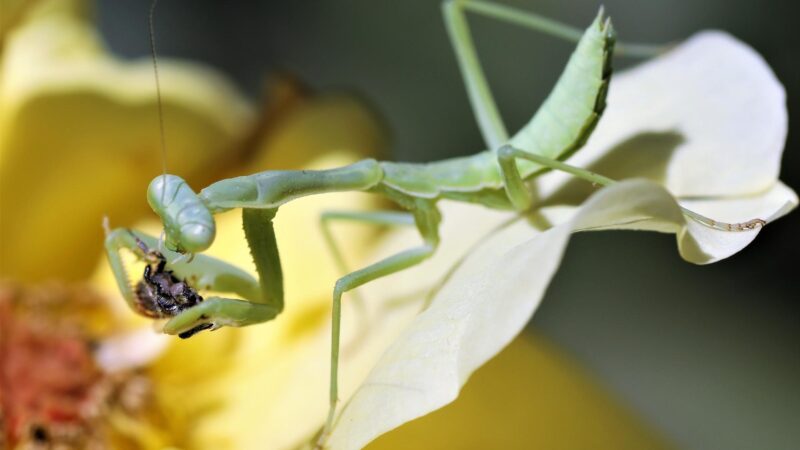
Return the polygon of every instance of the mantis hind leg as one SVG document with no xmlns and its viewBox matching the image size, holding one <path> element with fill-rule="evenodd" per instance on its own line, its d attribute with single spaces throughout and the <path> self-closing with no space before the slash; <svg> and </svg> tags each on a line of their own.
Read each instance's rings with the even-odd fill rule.
<svg viewBox="0 0 800 450">
<path fill-rule="evenodd" d="M 583 34 L 581 29 L 531 12 L 522 10 L 509 6 L 481 0 L 452 0 L 465 10 L 544 33 L 569 42 L 578 42 Z M 668 50 L 670 46 L 666 45 L 623 42 L 617 44 L 615 55 L 634 58 L 646 58 L 656 56 Z"/>
<path fill-rule="evenodd" d="M 582 168 L 575 167 L 556 160 L 531 153 L 508 145 L 505 145 L 498 150 L 497 155 L 506 194 L 516 210 L 523 211 L 528 210 L 532 205 L 532 197 L 520 173 L 515 160 L 520 159 L 531 161 L 540 165 L 544 168 L 566 172 L 589 182 L 605 186 L 613 184 L 614 180 Z"/>
<path fill-rule="evenodd" d="M 594 184 L 608 186 L 615 183 L 616 181 L 597 173 L 509 146 L 505 144 L 498 152 L 498 161 L 500 166 L 506 192 L 509 198 L 516 209 L 522 211 L 528 209 L 531 205 L 530 195 L 521 177 L 515 162 L 517 158 L 534 162 L 548 169 L 557 170 L 570 174 Z M 734 223 L 721 222 L 699 214 L 684 207 L 679 207 L 684 215 L 705 226 L 716 230 L 730 232 L 740 232 L 751 231 L 765 226 L 767 222 L 759 217 L 744 222 Z"/>
<path fill-rule="evenodd" d="M 453 47 L 457 57 L 461 73 L 467 88 L 469 98 L 484 140 L 489 149 L 497 149 L 508 140 L 508 134 L 488 84 L 477 54 L 466 18 L 467 11 L 544 33 L 571 42 L 578 42 L 584 33 L 581 29 L 529 12 L 504 5 L 480 0 L 445 0 L 442 5 L 444 18 Z M 632 57 L 651 57 L 665 51 L 669 46 L 623 43 L 618 43 L 617 53 Z"/>
<path fill-rule="evenodd" d="M 423 245 L 406 250 L 363 268 L 345 275 L 336 282 L 333 293 L 332 320 L 331 360 L 330 373 L 330 407 L 324 428 L 317 444 L 318 448 L 322 446 L 331 430 L 334 420 L 338 398 L 338 371 L 340 344 L 341 308 L 341 299 L 343 294 L 373 280 L 390 275 L 418 264 L 432 255 L 438 246 L 439 242 L 438 228 L 441 220 L 440 214 L 434 203 L 429 201 L 416 201 L 412 213 L 413 219 L 423 239 Z M 393 218 L 405 224 L 408 220 L 399 215 Z M 382 217 L 374 215 L 369 218 L 375 220 Z"/>
<path fill-rule="evenodd" d="M 451 42 L 458 60 L 460 70 L 466 86 L 471 105 L 486 145 L 491 149 L 497 148 L 508 140 L 508 133 L 501 117 L 477 55 L 466 18 L 464 7 L 466 3 L 462 1 L 454 0 L 442 3 L 443 14 Z"/>
<path fill-rule="evenodd" d="M 473 0 L 445 0 L 442 5 L 443 15 L 451 42 L 458 60 L 460 70 L 465 83 L 472 107 L 485 142 L 489 149 L 496 149 L 508 141 L 509 137 L 476 52 L 466 16 L 467 11 L 479 14 L 499 20 L 522 26 L 573 42 L 578 42 L 583 34 L 582 30 L 538 15 L 497 4 Z"/>
</svg>

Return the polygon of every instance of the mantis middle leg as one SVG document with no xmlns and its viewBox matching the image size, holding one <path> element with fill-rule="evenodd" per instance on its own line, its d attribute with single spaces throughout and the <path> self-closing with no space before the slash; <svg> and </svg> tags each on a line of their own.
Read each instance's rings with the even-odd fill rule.
<svg viewBox="0 0 800 450">
<path fill-rule="evenodd" d="M 414 217 L 411 213 L 395 211 L 324 211 L 320 217 L 320 227 L 326 244 L 340 273 L 339 276 L 344 275 L 350 272 L 339 247 L 330 229 L 330 223 L 335 221 L 342 222 L 353 222 L 378 225 L 401 226 L 407 226 L 414 225 Z M 354 291 L 351 295 L 360 313 L 363 313 L 363 301 L 358 294 L 358 291 Z"/>
<path fill-rule="evenodd" d="M 350 273 L 337 280 L 333 292 L 331 357 L 330 378 L 330 403 L 328 416 L 317 446 L 323 445 L 332 427 L 338 401 L 338 371 L 340 344 L 341 306 L 341 299 L 343 294 L 366 283 L 416 265 L 428 258 L 434 253 L 439 243 L 439 225 L 441 221 L 441 216 L 433 201 L 417 200 L 411 213 L 423 240 L 423 244 L 386 258 L 359 270 Z M 397 215 L 392 220 L 405 222 L 404 216 Z M 376 220 L 378 215 L 371 218 Z"/>
<path fill-rule="evenodd" d="M 325 242 L 328 247 L 341 274 L 345 274 L 349 272 L 339 247 L 330 229 L 330 223 L 336 221 L 345 221 L 379 225 L 389 225 L 393 226 L 414 225 L 414 217 L 412 213 L 393 211 L 324 211 L 320 217 L 320 226 Z"/>
</svg>

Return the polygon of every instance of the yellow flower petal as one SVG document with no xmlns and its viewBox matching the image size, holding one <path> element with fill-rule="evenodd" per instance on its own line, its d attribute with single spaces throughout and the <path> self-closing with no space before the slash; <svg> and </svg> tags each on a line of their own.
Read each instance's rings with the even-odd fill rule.
<svg viewBox="0 0 800 450">
<path fill-rule="evenodd" d="M 319 427 L 326 413 L 330 340 L 330 308 L 332 288 L 339 273 L 326 247 L 319 228 L 319 213 L 325 209 L 367 209 L 375 197 L 349 193 L 304 198 L 283 207 L 276 218 L 276 232 L 283 262 L 286 299 L 286 310 L 272 322 L 240 329 L 228 329 L 201 334 L 186 341 L 174 341 L 168 354 L 154 365 L 155 378 L 161 386 L 166 380 L 161 374 L 174 373 L 176 378 L 161 391 L 167 403 L 175 405 L 184 395 L 193 397 L 190 402 L 179 406 L 194 417 L 193 430 L 182 444 L 189 448 L 210 449 L 289 448 L 308 439 Z M 241 228 L 241 215 L 238 210 L 218 217 L 218 238 L 208 253 L 234 263 L 253 272 L 251 258 Z M 361 226 L 345 225 L 334 230 L 351 262 L 361 261 L 377 230 Z M 353 162 L 350 158 L 335 153 L 306 166 L 310 168 L 328 167 Z M 366 373 L 381 347 L 377 347 L 368 360 L 348 360 L 348 371 L 357 370 Z M 351 321 L 356 315 L 349 306 L 345 311 Z M 349 377 L 350 384 L 361 377 Z M 387 341 L 378 339 L 377 345 Z"/>
<path fill-rule="evenodd" d="M 88 276 L 102 245 L 100 217 L 110 215 L 113 224 L 127 224 L 148 211 L 145 201 L 130 201 L 143 197 L 148 182 L 161 171 L 155 87 L 151 62 L 125 63 L 107 54 L 90 23 L 73 14 L 65 14 L 59 1 L 42 2 L 27 21 L 6 38 L 0 68 L 0 215 L 2 222 L 0 229 L 0 274 L 26 280 L 49 278 L 78 279 Z M 252 111 L 230 84 L 208 67 L 162 60 L 160 64 L 170 171 L 195 182 L 211 180 L 208 168 L 222 166 L 234 141 L 249 125 Z"/>
<path fill-rule="evenodd" d="M 328 251 L 319 226 L 320 212 L 327 209 L 364 210 L 375 206 L 379 198 L 362 193 L 344 193 L 304 198 L 282 207 L 276 219 L 276 231 L 283 261 L 287 302 L 285 311 L 275 322 L 243 329 L 225 329 L 210 333 L 202 333 L 186 341 L 174 339 L 166 353 L 151 366 L 150 372 L 156 384 L 156 397 L 161 409 L 169 412 L 165 427 L 171 430 L 171 445 L 192 449 L 286 448 L 306 440 L 320 426 L 326 411 L 326 402 L 331 291 L 336 278 L 341 275 Z M 325 94 L 297 100 L 264 129 L 252 161 L 234 175 L 275 168 L 318 169 L 346 165 L 363 156 L 376 156 L 384 152 L 387 139 L 382 124 L 362 102 L 341 94 Z M 242 232 L 240 210 L 216 216 L 218 230 L 217 239 L 208 253 L 234 263 L 253 272 L 252 260 Z M 347 260 L 361 262 L 379 228 L 345 224 L 332 227 Z M 110 287 L 114 283 L 104 260 L 95 280 Z M 157 234 L 160 224 L 148 222 L 135 227 Z M 363 372 L 369 369 L 369 363 L 353 365 Z M 113 286 L 109 292 L 118 297 Z"/>
</svg>

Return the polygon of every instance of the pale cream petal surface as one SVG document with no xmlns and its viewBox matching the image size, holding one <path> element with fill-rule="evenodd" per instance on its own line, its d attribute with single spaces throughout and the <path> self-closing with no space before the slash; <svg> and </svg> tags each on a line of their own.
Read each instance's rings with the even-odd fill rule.
<svg viewBox="0 0 800 450">
<path fill-rule="evenodd" d="M 448 404 L 456 398 L 461 388 L 473 372 L 507 345 L 524 327 L 539 304 L 550 281 L 558 267 L 571 232 L 611 229 L 646 230 L 675 233 L 679 235 L 678 245 L 683 256 L 694 263 L 706 263 L 735 253 L 757 234 L 759 230 L 737 233 L 697 228 L 685 218 L 677 202 L 663 187 L 645 180 L 629 180 L 603 189 L 592 196 L 570 219 L 543 232 L 536 232 L 527 221 L 519 221 L 495 233 L 470 254 L 435 296 L 429 308 L 420 313 L 386 351 L 340 415 L 329 444 L 335 449 L 358 449 L 381 434 Z M 794 198 L 792 190 L 782 190 L 760 211 L 768 215 L 779 214 Z M 709 252 L 690 252 L 684 249 L 689 241 L 706 243 L 714 241 Z M 452 208 L 470 211 L 480 217 L 474 206 L 457 205 Z"/>
</svg>

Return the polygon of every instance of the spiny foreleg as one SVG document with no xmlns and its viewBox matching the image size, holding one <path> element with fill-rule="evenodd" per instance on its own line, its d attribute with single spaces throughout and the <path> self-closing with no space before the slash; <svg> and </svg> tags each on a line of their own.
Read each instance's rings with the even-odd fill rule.
<svg viewBox="0 0 800 450">
<path fill-rule="evenodd" d="M 122 249 L 132 252 L 140 259 L 150 263 L 156 257 L 163 260 L 158 262 L 160 268 L 168 267 L 170 274 L 193 289 L 235 293 L 248 301 L 217 297 L 210 297 L 196 305 L 167 314 L 158 314 L 171 318 L 164 327 L 164 333 L 176 334 L 187 337 L 203 329 L 214 329 L 226 325 L 240 326 L 269 320 L 279 313 L 280 309 L 271 304 L 262 303 L 264 296 L 259 284 L 255 279 L 244 271 L 223 261 L 204 255 L 197 255 L 191 263 L 178 261 L 183 255 L 169 250 L 155 251 L 159 240 L 142 232 L 121 228 L 113 230 L 107 230 L 105 244 L 107 256 L 119 288 L 129 306 L 136 312 L 145 313 L 142 308 L 151 303 L 151 299 L 141 298 L 141 293 L 132 288 L 121 254 Z"/>
<path fill-rule="evenodd" d="M 246 296 L 239 293 L 246 301 L 213 297 L 178 314 L 165 325 L 164 333 L 178 334 L 201 327 L 240 326 L 269 321 L 283 310 L 283 281 L 281 264 L 272 222 L 280 205 L 299 197 L 321 193 L 370 189 L 382 180 L 382 171 L 375 160 L 365 160 L 342 168 L 314 171 L 270 171 L 218 181 L 196 194 L 178 177 L 170 175 L 157 177 L 151 184 L 148 197 L 155 212 L 160 215 L 164 224 L 167 244 L 186 242 L 185 233 L 194 229 L 194 225 L 201 219 L 205 230 L 213 226 L 211 215 L 234 208 L 242 208 L 245 234 L 260 280 L 250 285 Z M 215 266 L 206 264 L 207 258 L 199 256 L 193 261 L 176 261 L 178 257 L 169 259 L 169 265 L 194 271 L 201 290 L 207 285 L 201 281 L 216 270 Z M 225 278 L 207 286 L 224 291 Z M 121 266 L 112 251 L 109 256 L 112 266 Z M 115 271 L 119 280 L 125 277 L 123 267 Z M 210 246 L 211 241 L 203 241 L 203 248 Z M 166 188 L 169 195 L 163 195 Z"/>
</svg>

